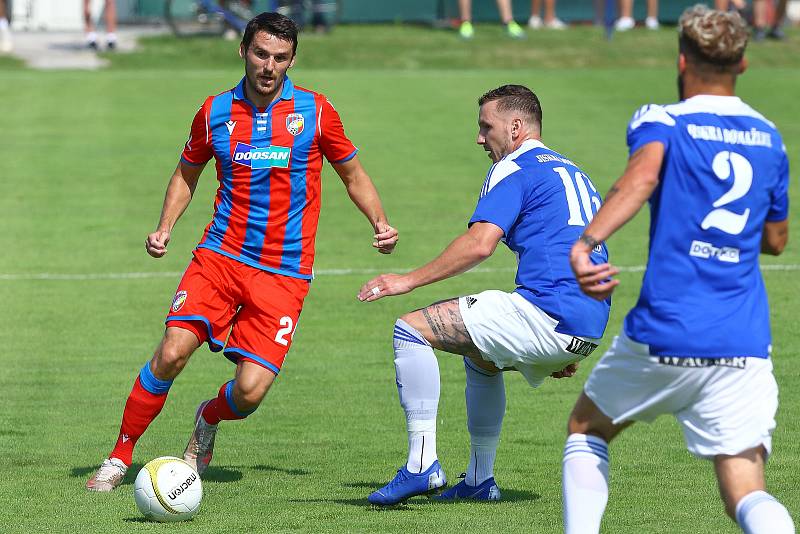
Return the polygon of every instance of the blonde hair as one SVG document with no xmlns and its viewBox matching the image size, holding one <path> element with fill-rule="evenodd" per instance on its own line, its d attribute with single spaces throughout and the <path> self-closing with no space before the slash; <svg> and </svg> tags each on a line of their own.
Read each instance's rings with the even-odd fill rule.
<svg viewBox="0 0 800 534">
<path fill-rule="evenodd" d="M 730 72 L 743 58 L 749 35 L 745 21 L 738 13 L 714 10 L 701 3 L 686 9 L 680 17 L 678 26 L 680 51 L 693 63 L 705 64 L 718 72 Z"/>
</svg>

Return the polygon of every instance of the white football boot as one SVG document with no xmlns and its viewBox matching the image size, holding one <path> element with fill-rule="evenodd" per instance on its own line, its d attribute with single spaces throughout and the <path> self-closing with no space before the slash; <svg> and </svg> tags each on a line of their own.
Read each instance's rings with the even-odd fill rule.
<svg viewBox="0 0 800 534">
<path fill-rule="evenodd" d="M 210 400 L 201 403 L 196 412 L 195 427 L 184 452 L 183 459 L 188 463 L 197 471 L 198 475 L 202 475 L 210 463 L 213 455 L 213 451 L 218 425 L 209 425 L 202 416 L 203 409 Z"/>
<path fill-rule="evenodd" d="M 108 458 L 103 461 L 101 465 L 92 477 L 86 482 L 86 488 L 91 491 L 104 492 L 109 492 L 113 490 L 121 484 L 127 471 L 128 467 L 120 460 L 116 458 Z"/>
</svg>

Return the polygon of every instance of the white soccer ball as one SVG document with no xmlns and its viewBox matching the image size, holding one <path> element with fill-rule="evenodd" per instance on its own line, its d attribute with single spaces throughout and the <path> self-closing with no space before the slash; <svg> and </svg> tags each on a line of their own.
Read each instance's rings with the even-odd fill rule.
<svg viewBox="0 0 800 534">
<path fill-rule="evenodd" d="M 200 506 L 202 495 L 202 485 L 198 474 L 190 465 L 183 460 L 175 457 L 166 456 L 157 458 L 147 463 L 139 472 L 134 484 L 134 495 L 137 507 L 146 518 L 161 522 L 167 522 L 187 520 L 196 514 Z"/>
</svg>

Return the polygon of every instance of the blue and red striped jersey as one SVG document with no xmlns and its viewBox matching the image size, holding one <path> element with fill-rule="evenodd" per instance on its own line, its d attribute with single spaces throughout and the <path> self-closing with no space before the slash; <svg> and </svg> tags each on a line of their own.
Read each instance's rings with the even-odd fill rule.
<svg viewBox="0 0 800 534">
<path fill-rule="evenodd" d="M 329 162 L 342 163 L 354 157 L 357 150 L 346 136 L 339 115 L 324 95 L 294 85 L 287 76 L 279 97 L 265 109 L 259 109 L 244 96 L 244 78 L 234 89 L 207 98 L 195 116 L 181 159 L 187 165 L 202 165 L 214 157 L 219 182 L 214 205 L 214 215 L 198 245 L 263 270 L 305 279 L 312 278 L 315 239 L 321 204 L 321 173 L 323 155 Z"/>
</svg>

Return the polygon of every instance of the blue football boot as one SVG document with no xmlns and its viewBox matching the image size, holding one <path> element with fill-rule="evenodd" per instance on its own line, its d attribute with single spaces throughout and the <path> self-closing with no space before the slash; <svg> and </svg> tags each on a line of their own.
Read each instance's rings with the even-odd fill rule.
<svg viewBox="0 0 800 534">
<path fill-rule="evenodd" d="M 404 501 L 413 496 L 429 494 L 446 485 L 446 476 L 437 459 L 426 471 L 418 474 L 409 472 L 405 465 L 398 470 L 396 476 L 386 485 L 368 496 L 368 501 L 372 504 L 382 506 L 391 506 Z"/>
<path fill-rule="evenodd" d="M 435 500 L 444 501 L 470 500 L 481 501 L 501 501 L 501 493 L 493 477 L 491 477 L 480 484 L 476 486 L 470 486 L 463 480 L 451 488 L 434 497 Z M 461 478 L 466 476 L 462 473 Z"/>
</svg>

